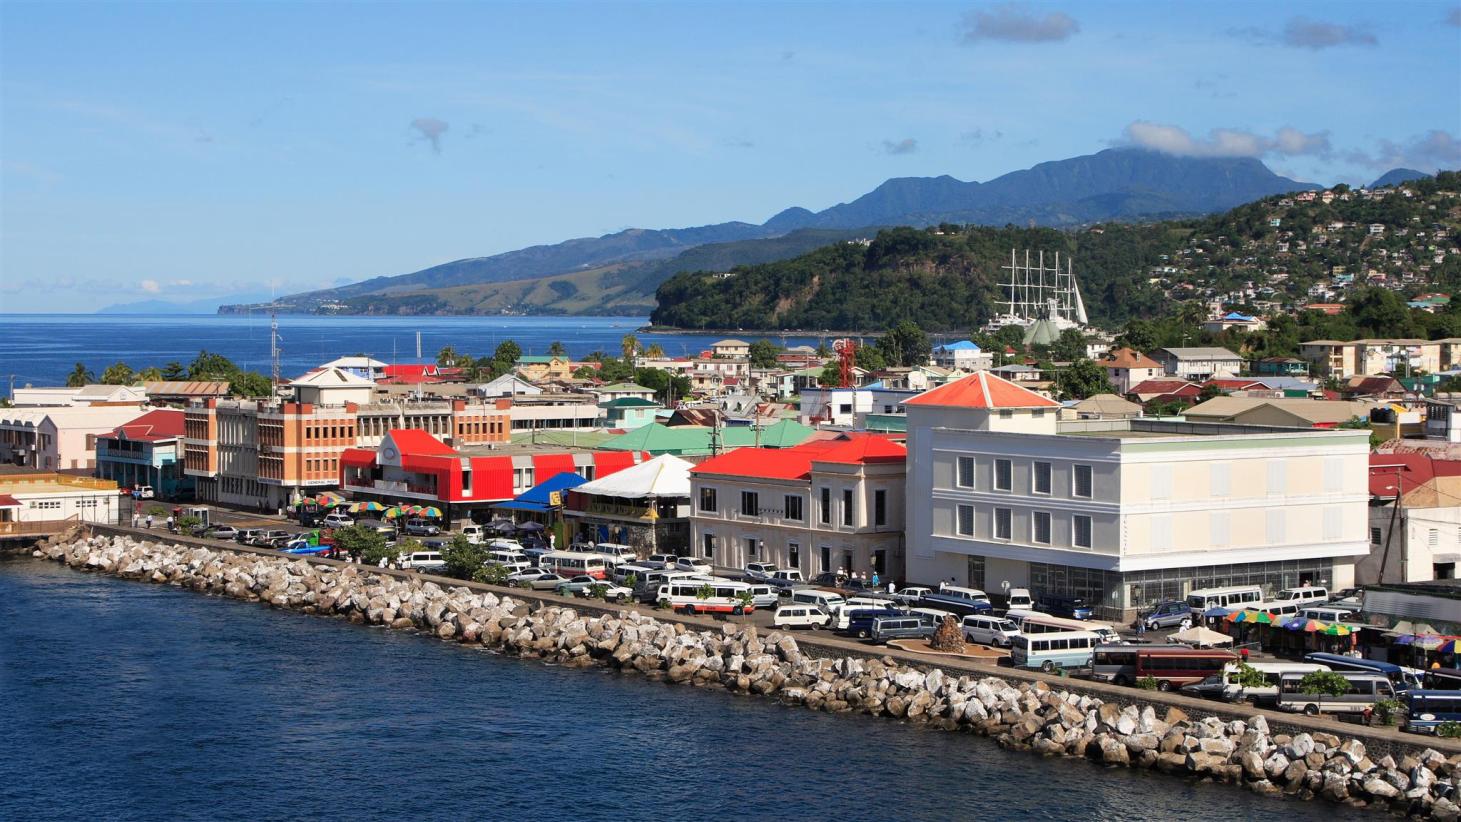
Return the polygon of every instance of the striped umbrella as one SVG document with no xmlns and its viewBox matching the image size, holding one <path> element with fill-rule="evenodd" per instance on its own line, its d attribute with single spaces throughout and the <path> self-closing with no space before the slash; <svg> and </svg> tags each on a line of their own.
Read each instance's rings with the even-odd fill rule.
<svg viewBox="0 0 1461 822">
<path fill-rule="evenodd" d="M 440 518 L 443 516 L 443 512 L 439 508 L 432 506 L 425 506 L 420 509 L 419 513 L 421 516 L 433 518 Z"/>
<path fill-rule="evenodd" d="M 1426 633 L 1428 634 L 1416 634 L 1410 644 L 1414 647 L 1416 647 L 1426 650 L 1431 650 L 1438 649 L 1446 640 L 1441 635 Z"/>
<path fill-rule="evenodd" d="M 1441 653 L 1454 654 L 1457 650 L 1457 638 L 1450 638 L 1443 642 L 1436 650 Z"/>
<path fill-rule="evenodd" d="M 316 503 L 322 507 L 333 507 L 339 505 L 344 502 L 344 498 L 337 494 L 330 492 L 321 492 L 315 499 Z"/>
<path fill-rule="evenodd" d="M 405 515 L 406 511 L 401 507 L 397 506 L 393 506 L 384 510 L 382 517 L 388 519 L 393 519 Z"/>
<path fill-rule="evenodd" d="M 1319 629 L 1319 633 L 1332 636 L 1349 636 L 1353 631 L 1346 626 L 1336 623 L 1332 624 L 1326 625 Z"/>
<path fill-rule="evenodd" d="M 1226 618 L 1229 622 L 1244 623 L 1270 624 L 1274 621 L 1270 613 L 1250 609 L 1246 609 L 1235 613 Z"/>
</svg>

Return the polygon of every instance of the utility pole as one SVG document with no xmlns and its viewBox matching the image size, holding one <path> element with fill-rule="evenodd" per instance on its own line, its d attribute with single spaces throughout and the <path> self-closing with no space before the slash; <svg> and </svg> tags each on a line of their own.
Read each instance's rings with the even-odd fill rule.
<svg viewBox="0 0 1461 822">
<path fill-rule="evenodd" d="M 1391 545 L 1393 540 L 1396 523 L 1403 508 L 1403 479 L 1402 472 L 1406 470 L 1404 463 L 1392 466 L 1375 466 L 1379 468 L 1394 468 L 1396 479 L 1396 493 L 1395 506 L 1392 510 L 1392 517 L 1387 531 L 1384 549 L 1382 553 L 1382 559 L 1377 578 L 1377 584 L 1383 584 Z"/>
</svg>

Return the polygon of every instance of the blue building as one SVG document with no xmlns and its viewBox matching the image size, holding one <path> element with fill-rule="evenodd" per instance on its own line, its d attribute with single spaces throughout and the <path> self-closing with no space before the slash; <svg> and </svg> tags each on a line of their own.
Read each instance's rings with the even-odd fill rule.
<svg viewBox="0 0 1461 822">
<path fill-rule="evenodd" d="M 111 435 L 96 437 L 96 473 L 98 477 L 114 480 L 120 487 L 131 488 L 144 485 L 151 486 L 159 498 L 176 499 L 191 494 L 194 480 L 183 473 L 183 440 L 186 414 L 178 409 L 157 409 L 149 412 L 115 429 Z"/>
</svg>

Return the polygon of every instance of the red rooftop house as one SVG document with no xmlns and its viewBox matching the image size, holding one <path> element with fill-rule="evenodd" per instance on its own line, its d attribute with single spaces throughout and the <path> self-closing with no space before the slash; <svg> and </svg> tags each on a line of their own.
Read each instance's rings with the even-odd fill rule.
<svg viewBox="0 0 1461 822">
<path fill-rule="evenodd" d="M 470 519 L 487 522 L 491 504 L 509 500 L 545 479 L 569 471 L 592 481 L 648 459 L 648 453 L 611 451 L 515 452 L 505 449 L 500 453 L 455 450 L 424 431 L 409 429 L 391 429 L 376 449 L 350 448 L 341 455 L 341 488 L 357 500 L 375 500 L 387 505 L 404 504 L 434 506 L 442 509 L 445 522 Z"/>
<path fill-rule="evenodd" d="M 112 480 L 125 489 L 150 485 L 159 498 L 174 499 L 192 490 L 193 479 L 183 474 L 183 449 L 181 443 L 185 426 L 185 412 L 177 409 L 159 409 L 148 412 L 117 428 L 109 435 L 96 437 L 96 476 Z"/>
<path fill-rule="evenodd" d="M 863 433 L 848 433 L 832 439 L 810 441 L 791 448 L 771 449 L 741 448 L 702 462 L 691 471 L 691 553 L 720 567 L 740 569 L 750 562 L 767 562 L 801 571 L 808 579 L 827 571 L 878 573 L 882 582 L 904 579 L 904 530 L 906 447 L 886 436 Z"/>
</svg>

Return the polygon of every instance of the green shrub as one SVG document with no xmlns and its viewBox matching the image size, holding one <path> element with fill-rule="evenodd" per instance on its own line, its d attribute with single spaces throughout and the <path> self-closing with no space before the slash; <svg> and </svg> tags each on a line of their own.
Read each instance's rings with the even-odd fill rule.
<svg viewBox="0 0 1461 822">
<path fill-rule="evenodd" d="M 1236 683 L 1245 688 L 1263 687 L 1268 686 L 1267 675 L 1245 662 L 1240 662 L 1237 670 Z"/>
<path fill-rule="evenodd" d="M 1145 690 L 1159 690 L 1159 682 L 1155 677 L 1147 676 L 1137 680 L 1135 684 L 1137 688 Z"/>
<path fill-rule="evenodd" d="M 1305 694 L 1331 696 L 1337 697 L 1348 693 L 1350 689 L 1350 683 L 1343 675 L 1330 671 L 1314 671 L 1305 675 L 1300 682 L 1300 691 Z"/>
<path fill-rule="evenodd" d="M 1375 707 L 1375 716 L 1381 725 L 1395 725 L 1398 721 L 1398 715 L 1402 709 L 1402 705 L 1398 700 L 1390 699 L 1383 699 L 1376 702 Z"/>
<path fill-rule="evenodd" d="M 1438 736 L 1446 738 L 1461 738 L 1461 723 L 1450 721 L 1439 724 L 1436 731 Z"/>
<path fill-rule="evenodd" d="M 474 572 L 473 577 L 475 582 L 497 585 L 504 585 L 509 575 L 508 569 L 500 563 L 490 563 Z"/>
</svg>

